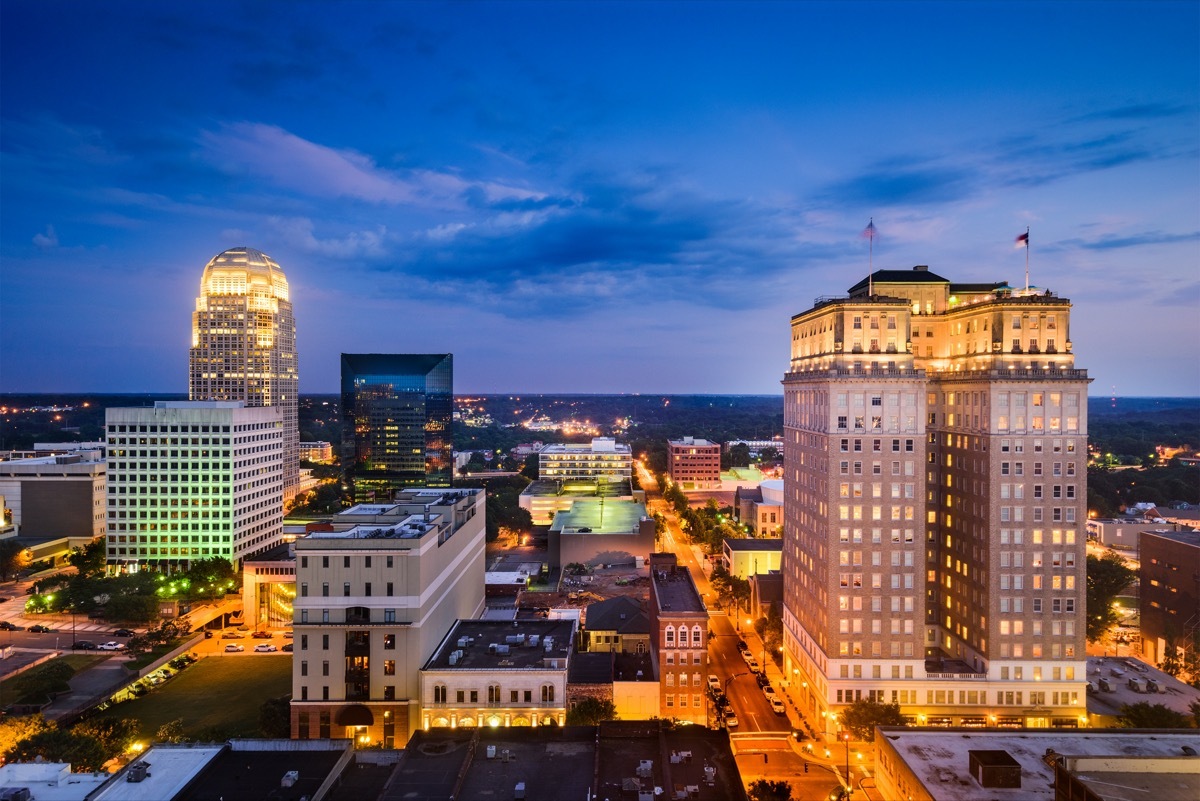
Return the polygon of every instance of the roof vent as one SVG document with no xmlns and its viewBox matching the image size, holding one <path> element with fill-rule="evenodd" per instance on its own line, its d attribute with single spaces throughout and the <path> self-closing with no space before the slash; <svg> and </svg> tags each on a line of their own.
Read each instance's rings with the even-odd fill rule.
<svg viewBox="0 0 1200 801">
<path fill-rule="evenodd" d="M 927 265 L 918 265 L 913 268 L 914 272 L 915 271 L 927 272 L 929 268 Z"/>
</svg>

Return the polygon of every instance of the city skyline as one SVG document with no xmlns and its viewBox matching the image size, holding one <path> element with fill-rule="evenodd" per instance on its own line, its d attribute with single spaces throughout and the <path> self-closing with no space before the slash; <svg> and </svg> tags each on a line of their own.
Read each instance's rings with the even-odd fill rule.
<svg viewBox="0 0 1200 801">
<path fill-rule="evenodd" d="M 907 270 L 918 263 L 962 281 L 1024 283 L 1025 258 L 1013 238 L 1030 229 L 1031 282 L 1073 302 L 1074 354 L 1094 378 L 1093 395 L 1195 395 L 1200 393 L 1200 190 L 1194 181 L 1200 161 L 1200 11 L 1194 3 L 972 4 L 430 4 L 224 3 L 171 7 L 13 2 L 0 9 L 3 92 L 0 188 L 0 392 L 186 392 L 188 325 L 197 274 L 213 254 L 244 245 L 270 254 L 287 272 L 300 328 L 297 345 L 301 393 L 337 393 L 340 352 L 454 353 L 460 392 L 780 394 L 789 318 L 819 296 L 843 294 L 873 268 Z M 871 255 L 860 233 L 871 218 L 878 231 Z"/>
</svg>

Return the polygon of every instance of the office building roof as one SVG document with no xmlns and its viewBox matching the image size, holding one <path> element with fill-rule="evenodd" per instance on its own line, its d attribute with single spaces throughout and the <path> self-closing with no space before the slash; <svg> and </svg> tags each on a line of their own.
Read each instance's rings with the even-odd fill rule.
<svg viewBox="0 0 1200 801">
<path fill-rule="evenodd" d="M 156 745 L 143 754 L 94 796 L 94 801 L 165 801 L 176 798 L 207 766 L 225 746 L 221 745 Z M 128 781 L 126 777 L 133 771 L 138 763 L 145 763 L 150 767 L 143 781 Z"/>
<path fill-rule="evenodd" d="M 647 517 L 646 507 L 642 503 L 618 500 L 601 500 L 582 498 L 577 500 L 569 511 L 561 511 L 555 517 L 550 527 L 550 531 L 559 531 L 565 535 L 604 534 L 625 534 L 638 531 L 641 521 Z"/>
<path fill-rule="evenodd" d="M 783 542 L 781 538 L 728 538 L 724 540 L 725 547 L 732 551 L 782 551 L 782 546 Z"/>
<path fill-rule="evenodd" d="M 547 619 L 487 620 L 458 620 L 422 670 L 484 670 L 567 669 L 566 660 L 572 649 L 576 621 Z M 548 659 L 558 664 L 547 664 Z"/>
</svg>

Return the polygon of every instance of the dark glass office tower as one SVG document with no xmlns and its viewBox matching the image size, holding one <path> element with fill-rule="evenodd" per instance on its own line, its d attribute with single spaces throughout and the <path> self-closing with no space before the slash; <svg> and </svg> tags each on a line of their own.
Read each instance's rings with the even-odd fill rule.
<svg viewBox="0 0 1200 801">
<path fill-rule="evenodd" d="M 355 502 L 388 502 L 396 489 L 415 486 L 450 487 L 453 468 L 452 443 L 453 383 L 453 354 L 341 354 L 343 432 L 341 458 Z"/>
</svg>

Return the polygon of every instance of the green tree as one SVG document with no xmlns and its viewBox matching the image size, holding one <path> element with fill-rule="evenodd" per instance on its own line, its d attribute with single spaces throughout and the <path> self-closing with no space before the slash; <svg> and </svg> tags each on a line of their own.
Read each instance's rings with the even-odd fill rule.
<svg viewBox="0 0 1200 801">
<path fill-rule="evenodd" d="M 1146 729 L 1164 729 L 1187 728 L 1192 726 L 1193 722 L 1191 717 L 1172 709 L 1161 703 L 1140 702 L 1122 706 L 1117 721 L 1117 726 L 1123 728 Z"/>
<path fill-rule="evenodd" d="M 1197 728 L 1200 728 L 1200 701 L 1193 701 L 1189 706 L 1189 711 L 1192 717 L 1192 725 Z"/>
<path fill-rule="evenodd" d="M 100 742 L 108 758 L 114 758 L 128 751 L 139 737 L 139 722 L 132 718 L 91 718 L 75 725 L 69 730 L 76 735 L 86 735 L 94 738 Z"/>
<path fill-rule="evenodd" d="M 73 548 L 67 558 L 68 563 L 76 568 L 79 577 L 90 577 L 103 574 L 106 561 L 106 544 L 104 538 L 94 540 L 81 548 Z"/>
<path fill-rule="evenodd" d="M 749 446 L 744 443 L 738 443 L 729 448 L 728 453 L 728 465 L 733 468 L 744 467 L 748 467 L 751 461 Z"/>
<path fill-rule="evenodd" d="M 183 722 L 183 718 L 178 718 L 161 725 L 155 735 L 155 741 L 162 743 L 177 743 L 185 740 Z"/>
<path fill-rule="evenodd" d="M 598 725 L 601 721 L 613 720 L 617 718 L 615 705 L 611 700 L 588 697 L 580 701 L 567 711 L 566 725 L 571 726 L 580 725 L 591 726 Z"/>
<path fill-rule="evenodd" d="M 0 541 L 0 579 L 7 581 L 15 574 L 29 567 L 32 561 L 30 552 L 20 544 L 12 540 Z"/>
<path fill-rule="evenodd" d="M 27 703 L 37 703 L 45 701 L 53 694 L 69 691 L 69 680 L 76 673 L 73 667 L 62 659 L 55 659 L 38 668 L 26 672 L 17 677 L 13 683 L 18 700 Z"/>
<path fill-rule="evenodd" d="M 540 467 L 540 456 L 536 452 L 527 456 L 524 461 L 524 464 L 520 471 L 521 475 L 527 478 L 531 481 L 538 480 Z"/>
<path fill-rule="evenodd" d="M 905 719 L 898 704 L 884 704 L 868 699 L 859 699 L 845 708 L 840 715 L 843 727 L 852 733 L 856 739 L 868 742 L 873 742 L 876 726 L 905 726 Z"/>
<path fill-rule="evenodd" d="M 284 739 L 290 737 L 290 696 L 282 696 L 278 698 L 269 699 L 260 706 L 259 715 L 259 725 L 260 731 L 264 737 Z"/>
<path fill-rule="evenodd" d="M 1087 591 L 1086 596 L 1087 618 L 1087 640 L 1093 642 L 1101 640 L 1116 621 L 1116 614 L 1112 607 L 1114 599 L 1136 578 L 1136 574 L 1119 555 L 1109 552 L 1099 559 L 1090 553 L 1087 557 Z"/>
<path fill-rule="evenodd" d="M 70 731 L 54 728 L 48 728 L 21 741 L 5 754 L 6 761 L 33 761 L 38 758 L 48 762 L 70 762 L 73 772 L 93 772 L 101 770 L 108 757 L 100 740 L 88 734 L 76 734 Z"/>
<path fill-rule="evenodd" d="M 111 620 L 139 624 L 145 624 L 154 620 L 159 616 L 158 599 L 153 595 L 112 595 L 106 607 L 106 617 Z"/>
<path fill-rule="evenodd" d="M 7 716 L 0 719 L 0 754 L 8 753 L 20 742 L 51 727 L 41 714 L 26 716 Z"/>
<path fill-rule="evenodd" d="M 750 801 L 791 801 L 792 795 L 791 785 L 786 780 L 777 780 L 759 779 L 750 784 L 747 795 Z"/>
</svg>

